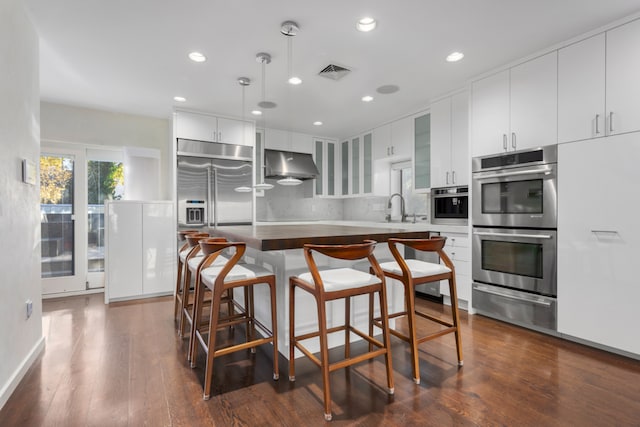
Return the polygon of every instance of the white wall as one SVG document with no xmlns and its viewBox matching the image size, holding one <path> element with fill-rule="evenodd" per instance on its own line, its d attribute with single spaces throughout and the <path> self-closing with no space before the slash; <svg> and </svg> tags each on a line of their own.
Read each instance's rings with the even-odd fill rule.
<svg viewBox="0 0 640 427">
<path fill-rule="evenodd" d="M 170 118 L 162 119 L 96 110 L 46 102 L 41 103 L 41 137 L 44 144 L 48 141 L 76 143 L 121 147 L 135 147 L 150 148 L 160 150 L 160 181 L 159 198 L 164 199 L 172 199 L 173 195 L 171 173 L 173 169 L 172 160 L 172 130 Z"/>
<path fill-rule="evenodd" d="M 4 404 L 43 347 L 40 266 L 40 241 L 39 186 L 21 183 L 21 161 L 26 158 L 37 165 L 39 161 L 39 122 L 40 118 L 38 37 L 26 13 L 20 0 L 1 0 L 0 5 L 0 107 L 0 194 L 0 234 L 2 241 L 0 252 L 0 330 L 0 408 Z M 27 299 L 33 300 L 33 315 L 27 320 L 25 303 Z"/>
</svg>

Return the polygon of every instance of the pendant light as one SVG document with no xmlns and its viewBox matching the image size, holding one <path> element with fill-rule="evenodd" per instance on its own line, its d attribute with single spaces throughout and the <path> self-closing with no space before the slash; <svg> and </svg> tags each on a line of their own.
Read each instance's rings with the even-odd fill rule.
<svg viewBox="0 0 640 427">
<path fill-rule="evenodd" d="M 262 73 L 262 101 L 258 102 L 258 106 L 264 109 L 274 108 L 277 104 L 265 100 L 265 65 L 271 62 L 271 56 L 267 53 L 258 53 L 256 56 L 256 61 L 261 63 Z M 264 153 L 262 159 L 262 163 L 259 167 L 263 170 L 260 175 L 262 181 L 253 186 L 257 191 L 269 190 L 275 186 L 264 181 L 264 171 L 266 167 L 264 164 Z M 264 130 L 262 143 L 264 148 L 266 144 L 266 114 L 263 114 L 263 128 Z"/>
<path fill-rule="evenodd" d="M 293 37 L 296 36 L 299 29 L 299 27 L 297 23 L 293 21 L 286 21 L 281 24 L 281 33 L 287 37 L 288 66 L 288 83 L 294 85 L 298 85 L 302 83 L 302 80 L 294 74 L 293 69 Z"/>
<path fill-rule="evenodd" d="M 299 185 L 303 182 L 301 180 L 293 177 L 285 177 L 285 178 L 278 180 L 277 183 L 284 186 L 294 186 Z"/>
<path fill-rule="evenodd" d="M 237 80 L 242 89 L 242 114 L 241 112 L 242 120 L 242 137 L 243 145 L 246 145 L 245 142 L 246 133 L 245 128 L 246 123 L 244 114 L 245 108 L 245 88 L 250 85 L 251 81 L 248 77 L 239 77 Z M 251 187 L 245 186 L 241 186 L 234 188 L 234 191 L 242 193 L 245 193 L 253 191 Z"/>
</svg>

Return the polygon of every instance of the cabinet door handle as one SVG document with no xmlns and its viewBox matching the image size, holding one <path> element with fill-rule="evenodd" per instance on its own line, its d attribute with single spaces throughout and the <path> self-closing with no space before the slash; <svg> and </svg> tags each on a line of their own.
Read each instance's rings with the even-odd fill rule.
<svg viewBox="0 0 640 427">
<path fill-rule="evenodd" d="M 391 153 L 393 156 L 394 152 L 394 146 L 391 146 Z"/>
<path fill-rule="evenodd" d="M 452 184 L 456 184 L 455 171 L 450 172 L 452 173 Z"/>
<path fill-rule="evenodd" d="M 507 150 L 507 134 L 503 134 L 503 147 L 506 152 Z"/>
<path fill-rule="evenodd" d="M 387 154 L 389 157 L 390 153 L 390 147 L 387 147 Z"/>
<path fill-rule="evenodd" d="M 609 131 L 612 132 L 614 131 L 613 121 L 613 117 L 614 113 L 611 111 L 609 114 Z"/>
<path fill-rule="evenodd" d="M 446 175 L 446 183 L 448 186 L 449 182 L 449 173 L 447 170 Z"/>
<path fill-rule="evenodd" d="M 595 119 L 595 133 L 596 135 L 600 134 L 599 127 L 599 119 L 600 115 L 598 114 L 596 114 Z"/>
<path fill-rule="evenodd" d="M 513 149 L 516 149 L 516 136 L 515 132 L 512 132 L 512 137 L 511 144 Z"/>
</svg>

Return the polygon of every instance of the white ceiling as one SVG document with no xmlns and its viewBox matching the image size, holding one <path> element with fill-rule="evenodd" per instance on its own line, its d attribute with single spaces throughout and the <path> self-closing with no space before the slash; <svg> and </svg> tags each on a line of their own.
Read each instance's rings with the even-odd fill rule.
<svg viewBox="0 0 640 427">
<path fill-rule="evenodd" d="M 432 98 L 463 86 L 467 79 L 640 10 L 640 0 L 334 0 L 314 1 L 292 0 L 24 0 L 40 36 L 42 100 L 112 111 L 170 118 L 173 106 L 242 117 L 242 91 L 235 79 L 244 75 L 254 82 L 246 89 L 245 118 L 261 99 L 261 65 L 254 59 L 258 52 L 271 53 L 273 60 L 266 68 L 266 98 L 279 104 L 257 121 L 258 125 L 333 137 L 346 137 L 426 107 Z M 287 85 L 287 40 L 279 31 L 284 20 L 298 21 L 300 32 L 293 40 L 293 70 L 303 78 L 302 86 Z M 353 72 L 338 82 L 316 76 L 329 62 L 348 67 Z M 380 24 L 374 32 L 362 33 L 355 29 L 356 20 L 364 16 L 374 16 Z M 398 93 L 383 95 L 376 93 L 376 88 L 387 83 L 400 86 Z M 445 56 L 455 50 L 465 52 L 465 58 L 457 63 L 445 63 Z M 198 65 L 186 57 L 193 50 L 204 53 L 209 60 Z M 188 102 L 179 104 L 172 100 L 177 94 L 186 97 Z M 376 99 L 366 104 L 359 99 L 369 93 Z M 317 119 L 325 123 L 320 128 L 312 125 Z"/>
</svg>

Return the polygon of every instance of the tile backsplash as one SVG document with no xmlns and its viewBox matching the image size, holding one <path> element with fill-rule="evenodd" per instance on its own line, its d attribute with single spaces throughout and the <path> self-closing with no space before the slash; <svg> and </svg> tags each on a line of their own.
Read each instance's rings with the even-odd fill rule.
<svg viewBox="0 0 640 427">
<path fill-rule="evenodd" d="M 327 198 L 313 197 L 314 181 L 304 181 L 301 185 L 290 187 L 281 186 L 273 181 L 267 180 L 274 185 L 274 189 L 264 191 L 264 196 L 256 198 L 256 216 L 258 222 L 313 220 L 327 220 L 384 221 L 386 216 L 390 211 L 387 207 L 389 197 L 379 197 Z M 419 217 L 426 216 L 429 212 L 429 199 L 428 194 L 413 194 L 406 202 L 406 214 L 416 213 Z"/>
</svg>

